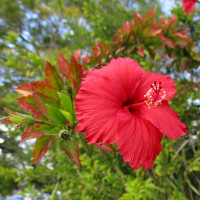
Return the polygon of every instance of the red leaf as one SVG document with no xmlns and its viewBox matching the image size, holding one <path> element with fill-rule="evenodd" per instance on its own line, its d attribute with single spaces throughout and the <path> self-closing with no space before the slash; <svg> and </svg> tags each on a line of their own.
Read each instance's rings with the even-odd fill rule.
<svg viewBox="0 0 200 200">
<path fill-rule="evenodd" d="M 59 90 L 63 90 L 64 89 L 64 85 L 63 81 L 59 75 L 56 71 L 51 65 L 50 63 L 46 62 L 46 68 L 45 66 L 46 76 L 46 81 L 50 86 Z"/>
<path fill-rule="evenodd" d="M 33 152 L 33 158 L 31 164 L 36 164 L 46 153 L 51 146 L 56 137 L 57 136 L 47 135 L 42 135 L 38 137 L 35 144 Z"/>
<path fill-rule="evenodd" d="M 100 150 L 106 151 L 113 152 L 115 151 L 113 146 L 111 144 L 103 143 L 105 144 L 97 143 L 93 145 L 97 146 Z"/>
<path fill-rule="evenodd" d="M 62 149 L 71 160 L 79 167 L 81 167 L 81 165 L 79 157 L 79 150 L 78 141 L 76 138 L 74 141 L 66 140 L 62 140 L 60 141 L 60 145 Z"/>
</svg>

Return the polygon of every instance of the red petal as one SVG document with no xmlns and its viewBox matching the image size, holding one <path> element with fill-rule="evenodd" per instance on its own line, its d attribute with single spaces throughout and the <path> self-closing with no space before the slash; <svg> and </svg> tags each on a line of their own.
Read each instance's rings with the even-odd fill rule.
<svg viewBox="0 0 200 200">
<path fill-rule="evenodd" d="M 82 132 L 87 131 L 86 138 L 90 144 L 102 142 L 103 143 L 111 143 L 115 142 L 115 138 L 116 132 L 119 127 L 119 120 L 117 114 L 119 110 L 123 109 L 123 105 L 127 100 L 132 98 L 135 90 L 140 82 L 141 73 L 142 69 L 136 62 L 130 59 L 126 59 L 119 58 L 119 59 L 110 61 L 111 63 L 101 69 L 88 72 L 86 77 L 83 82 L 75 101 L 77 118 L 81 122 L 79 122 L 76 130 Z"/>
<path fill-rule="evenodd" d="M 186 126 L 185 124 L 180 122 L 179 119 L 180 116 L 173 110 L 170 107 L 167 101 L 163 101 L 161 106 L 155 107 L 148 109 L 147 105 L 139 105 L 137 108 L 137 109 L 141 114 L 143 118 L 149 121 L 157 127 L 161 132 L 167 136 L 172 140 L 176 139 L 177 138 L 186 134 Z"/>
<path fill-rule="evenodd" d="M 198 0 L 183 0 L 182 6 L 187 14 L 188 16 L 189 13 L 194 11 L 194 6 L 196 2 L 197 4 Z"/>
<path fill-rule="evenodd" d="M 169 76 L 161 75 L 163 74 L 158 74 L 146 71 L 143 71 L 143 76 L 141 81 L 140 84 L 135 92 L 135 94 L 134 98 L 136 101 L 137 102 L 143 101 L 144 100 L 144 96 L 150 88 L 151 84 L 152 84 L 156 81 L 157 83 L 161 82 L 162 88 L 165 90 L 166 94 L 166 100 L 170 100 L 174 95 L 176 91 L 175 87 L 175 83 L 173 79 Z"/>
<path fill-rule="evenodd" d="M 117 135 L 117 139 L 116 142 L 119 149 L 119 154 L 124 154 L 123 158 L 125 162 L 129 162 L 129 165 L 135 169 L 139 168 L 140 164 L 141 165 L 143 166 L 143 170 L 145 170 L 147 166 L 150 168 L 153 166 L 153 161 L 162 150 L 160 143 L 162 139 L 163 134 L 153 125 L 149 122 L 143 119 L 142 118 L 138 113 L 134 113 L 136 114 L 132 115 L 132 120 L 128 122 L 121 127 Z"/>
</svg>

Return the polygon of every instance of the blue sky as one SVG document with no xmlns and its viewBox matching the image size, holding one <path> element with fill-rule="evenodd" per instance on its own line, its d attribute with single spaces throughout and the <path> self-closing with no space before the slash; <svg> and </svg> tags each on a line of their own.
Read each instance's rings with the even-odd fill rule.
<svg viewBox="0 0 200 200">
<path fill-rule="evenodd" d="M 176 2 L 175 4 L 175 0 L 160 0 L 160 4 L 162 5 L 162 9 L 164 13 L 165 11 L 166 15 L 170 15 L 171 14 L 171 10 L 172 10 L 174 6 L 175 8 Z"/>
</svg>

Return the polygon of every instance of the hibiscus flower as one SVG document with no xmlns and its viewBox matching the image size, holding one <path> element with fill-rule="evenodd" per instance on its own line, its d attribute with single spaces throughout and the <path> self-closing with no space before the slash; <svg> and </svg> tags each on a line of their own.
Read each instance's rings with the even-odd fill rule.
<svg viewBox="0 0 200 200">
<path fill-rule="evenodd" d="M 111 63 L 99 69 L 85 72 L 86 76 L 83 80 L 81 87 L 75 101 L 76 108 L 77 120 L 80 120 L 77 126 L 76 130 L 80 132 L 86 132 L 86 139 L 88 144 L 103 143 L 113 144 L 115 141 L 119 149 L 119 153 L 123 155 L 124 162 L 128 162 L 132 168 L 137 169 L 142 165 L 144 171 L 148 165 L 149 169 L 154 165 L 153 161 L 163 149 L 160 143 L 164 134 L 168 136 L 172 141 L 177 138 L 186 134 L 186 128 L 185 124 L 179 121 L 179 115 L 171 109 L 167 101 L 171 99 L 175 93 L 175 83 L 170 76 L 166 76 L 146 71 L 141 68 L 136 61 L 129 58 L 120 58 L 111 60 Z"/>
<path fill-rule="evenodd" d="M 199 2 L 197 1 L 199 0 L 183 0 L 182 5 L 183 8 L 187 15 L 191 12 L 193 12 L 195 10 L 194 7 L 195 3 Z"/>
</svg>

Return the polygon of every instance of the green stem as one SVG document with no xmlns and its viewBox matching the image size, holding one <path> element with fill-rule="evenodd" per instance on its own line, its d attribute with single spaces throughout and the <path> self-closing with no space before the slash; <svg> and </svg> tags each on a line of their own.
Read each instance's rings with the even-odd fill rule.
<svg viewBox="0 0 200 200">
<path fill-rule="evenodd" d="M 43 124 L 57 126 L 64 126 L 66 125 L 52 123 L 50 122 L 39 120 L 35 120 L 35 123 L 38 124 Z"/>
</svg>

